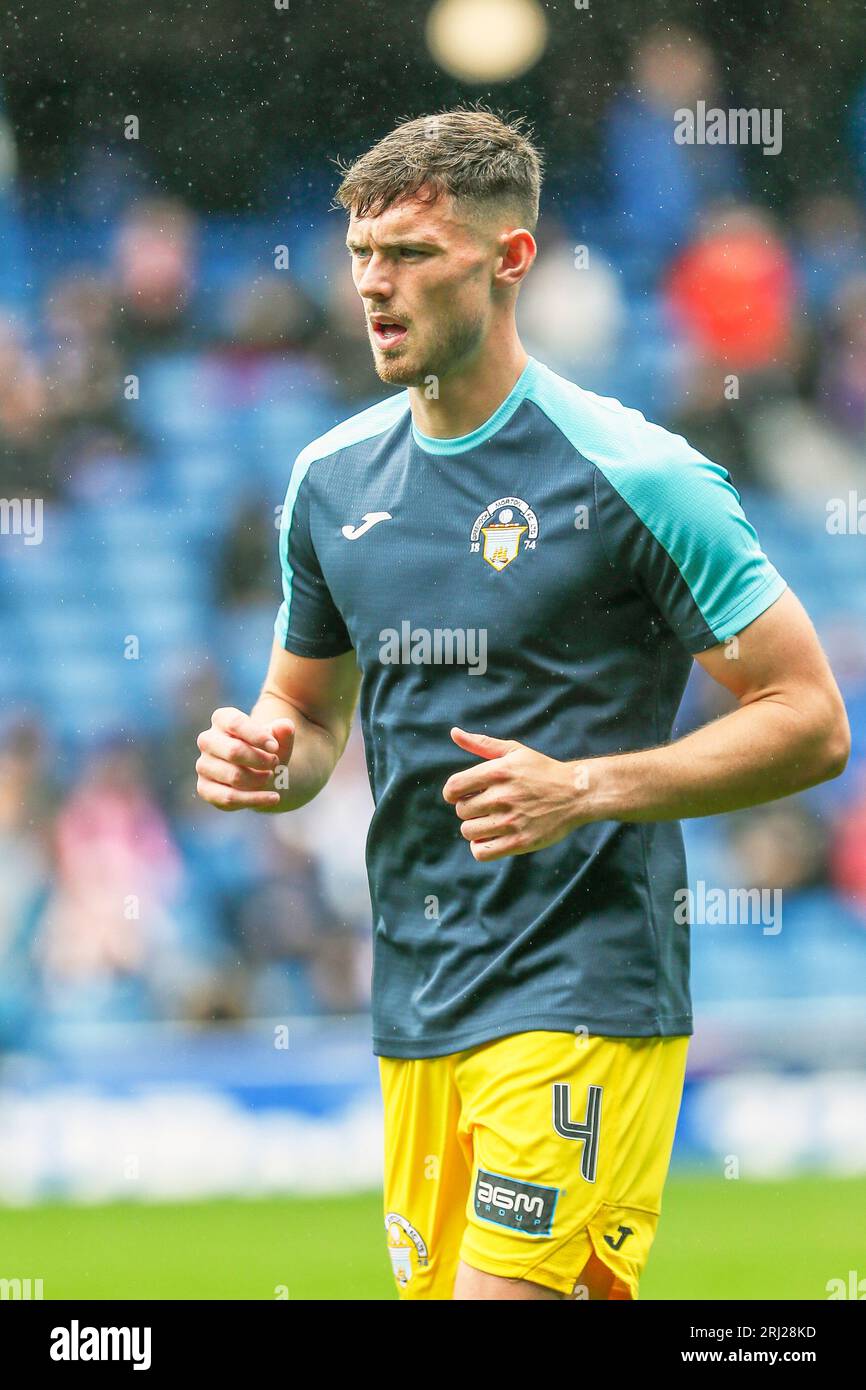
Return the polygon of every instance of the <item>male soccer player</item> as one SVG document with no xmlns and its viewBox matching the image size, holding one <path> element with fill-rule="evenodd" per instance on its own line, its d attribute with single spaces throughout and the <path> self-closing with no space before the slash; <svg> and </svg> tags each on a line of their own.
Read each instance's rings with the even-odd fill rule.
<svg viewBox="0 0 866 1390">
<path fill-rule="evenodd" d="M 634 1298 L 656 1229 L 693 1027 L 689 988 L 689 931 L 676 909 L 687 880 L 679 818 L 726 812 L 784 796 L 840 774 L 850 750 L 845 708 L 808 616 L 762 551 L 725 470 L 631 408 L 584 391 L 526 355 L 514 324 L 519 287 L 534 262 L 541 162 L 523 127 L 474 108 L 404 122 L 344 172 L 337 198 L 349 213 L 348 246 L 379 378 L 404 390 L 342 423 L 301 451 L 292 470 L 279 534 L 284 593 L 265 687 L 251 714 L 221 708 L 199 740 L 198 794 L 222 810 L 292 811 L 326 784 L 346 743 L 358 693 L 375 810 L 367 846 L 374 933 L 373 1016 L 385 1106 L 385 1226 L 400 1296 L 424 1299 Z M 671 730 L 693 657 L 737 698 L 732 713 L 672 743 Z"/>
</svg>

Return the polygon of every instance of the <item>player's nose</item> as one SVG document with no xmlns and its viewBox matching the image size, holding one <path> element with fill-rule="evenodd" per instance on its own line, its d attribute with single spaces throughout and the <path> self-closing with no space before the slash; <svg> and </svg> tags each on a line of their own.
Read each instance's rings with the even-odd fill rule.
<svg viewBox="0 0 866 1390">
<path fill-rule="evenodd" d="M 389 299 L 393 293 L 393 284 L 386 265 L 374 255 L 368 260 L 356 282 L 356 286 L 360 295 L 366 299 L 379 301 Z"/>
</svg>

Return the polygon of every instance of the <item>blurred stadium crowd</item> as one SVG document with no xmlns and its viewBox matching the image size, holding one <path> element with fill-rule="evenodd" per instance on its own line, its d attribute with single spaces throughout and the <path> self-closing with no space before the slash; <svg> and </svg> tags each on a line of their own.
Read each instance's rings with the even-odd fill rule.
<svg viewBox="0 0 866 1390">
<path fill-rule="evenodd" d="M 195 737 L 218 704 L 252 705 L 264 673 L 279 594 L 277 520 L 295 453 L 332 424 L 381 396 L 342 242 L 342 215 L 327 210 L 328 193 L 265 215 L 201 215 L 149 184 L 133 143 L 81 168 L 68 200 L 35 210 L 15 173 L 14 139 L 6 126 L 0 199 L 0 498 L 4 499 L 0 566 L 0 1048 L 33 1044 L 53 1020 L 220 1019 L 291 1013 L 351 1014 L 368 1004 L 370 920 L 362 853 L 371 803 L 358 733 L 323 797 L 293 817 L 223 816 L 195 798 Z M 691 876 L 712 885 L 782 890 L 785 920 L 778 935 L 749 924 L 694 926 L 695 1002 L 849 996 L 866 989 L 866 200 L 855 176 L 849 189 L 809 190 L 786 220 L 753 199 L 738 148 L 674 144 L 672 110 L 712 98 L 720 83 L 711 49 L 687 39 L 643 44 L 630 83 L 612 95 L 603 119 L 605 185 L 590 203 L 550 201 L 539 229 L 541 256 L 521 296 L 520 326 L 529 351 L 581 384 L 643 409 L 728 468 L 765 548 L 814 617 L 850 708 L 855 753 L 843 779 L 772 807 L 687 825 Z M 716 688 L 693 678 L 678 727 L 683 732 L 726 708 Z M 851 168 L 866 173 L 866 89 L 848 129 Z M 40 536 L 16 526 L 13 499 L 42 504 Z M 827 527 L 834 499 L 845 503 L 846 527 Z"/>
</svg>

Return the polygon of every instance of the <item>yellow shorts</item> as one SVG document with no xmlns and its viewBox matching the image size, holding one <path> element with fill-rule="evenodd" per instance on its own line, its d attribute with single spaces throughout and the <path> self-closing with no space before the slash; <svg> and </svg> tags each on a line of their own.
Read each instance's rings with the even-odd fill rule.
<svg viewBox="0 0 866 1390">
<path fill-rule="evenodd" d="M 496 1275 L 533 1282 L 571 1296 L 592 1253 L 614 1274 L 611 1296 L 635 1298 L 656 1229 L 681 1099 L 689 1037 L 613 1038 L 538 1031 L 516 1034 L 448 1056 L 409 1060 L 379 1057 L 385 1116 L 385 1224 L 389 1252 L 401 1299 L 451 1299 L 458 1261 Z"/>
</svg>

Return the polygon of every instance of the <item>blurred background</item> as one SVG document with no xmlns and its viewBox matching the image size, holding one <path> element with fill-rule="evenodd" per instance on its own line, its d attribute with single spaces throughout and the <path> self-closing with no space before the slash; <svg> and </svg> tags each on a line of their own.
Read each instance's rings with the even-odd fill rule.
<svg viewBox="0 0 866 1390">
<path fill-rule="evenodd" d="M 344 214 L 330 210 L 338 155 L 349 160 L 401 119 L 474 99 L 530 118 L 548 161 L 538 262 L 521 296 L 519 322 L 527 349 L 583 386 L 636 406 L 727 467 L 766 550 L 814 618 L 848 704 L 854 753 L 843 778 L 780 804 L 684 826 L 694 891 L 765 890 L 774 919 L 695 921 L 692 931 L 696 1028 L 666 1207 L 644 1297 L 826 1297 L 826 1281 L 866 1267 L 866 144 L 866 18 L 859 4 L 655 4 L 448 0 L 407 8 L 393 0 L 344 5 L 213 0 L 206 6 L 90 0 L 47 16 L 13 2 L 0 17 L 0 1196 L 0 1277 L 45 1277 L 45 1296 L 391 1298 L 379 1207 L 380 1109 L 369 1035 L 370 919 L 363 853 L 371 802 L 358 732 L 323 796 L 293 817 L 223 816 L 195 800 L 195 737 L 221 703 L 249 708 L 259 693 L 279 599 L 278 516 L 295 453 L 337 421 L 381 397 L 343 244 Z M 675 143 L 674 111 L 701 103 L 782 112 L 782 147 Z M 698 670 L 688 689 L 677 732 L 702 724 L 728 706 Z"/>
</svg>

